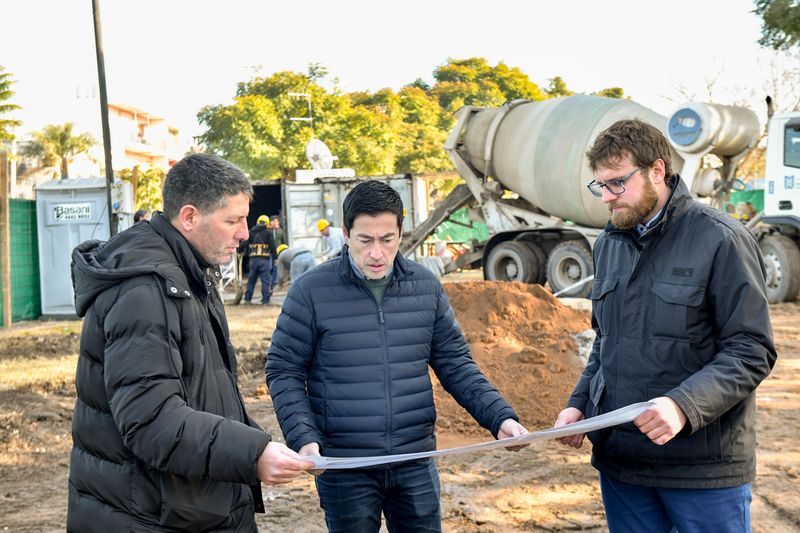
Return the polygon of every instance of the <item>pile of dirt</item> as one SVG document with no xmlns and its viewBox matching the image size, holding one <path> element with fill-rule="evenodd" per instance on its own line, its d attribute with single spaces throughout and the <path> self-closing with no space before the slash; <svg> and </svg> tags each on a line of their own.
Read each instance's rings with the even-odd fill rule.
<svg viewBox="0 0 800 533">
<path fill-rule="evenodd" d="M 13 335 L 13 330 L 10 334 L 0 337 L 0 360 L 22 357 L 31 357 L 48 358 L 61 357 L 65 355 L 75 354 L 79 353 L 80 335 L 74 331 L 37 333 L 30 335 Z"/>
<path fill-rule="evenodd" d="M 575 336 L 591 327 L 589 312 L 573 309 L 562 304 L 541 286 L 518 283 L 482 281 L 444 284 L 459 323 L 469 343 L 473 358 L 486 376 L 518 413 L 521 423 L 531 431 L 551 427 L 558 414 L 563 408 L 584 366 L 579 356 Z M 438 414 L 437 427 L 442 431 L 470 435 L 486 435 L 485 431 L 458 405 L 436 380 L 434 390 Z"/>
</svg>

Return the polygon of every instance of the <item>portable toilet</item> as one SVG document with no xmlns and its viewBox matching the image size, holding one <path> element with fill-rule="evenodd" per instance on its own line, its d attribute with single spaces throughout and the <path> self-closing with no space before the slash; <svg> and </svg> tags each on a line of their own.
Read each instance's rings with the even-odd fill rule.
<svg viewBox="0 0 800 533">
<path fill-rule="evenodd" d="M 98 178 L 57 179 L 46 182 L 37 187 L 36 199 L 42 318 L 76 318 L 70 268 L 72 250 L 81 242 L 92 239 L 108 240 L 110 235 L 110 224 L 107 209 L 106 179 Z"/>
</svg>

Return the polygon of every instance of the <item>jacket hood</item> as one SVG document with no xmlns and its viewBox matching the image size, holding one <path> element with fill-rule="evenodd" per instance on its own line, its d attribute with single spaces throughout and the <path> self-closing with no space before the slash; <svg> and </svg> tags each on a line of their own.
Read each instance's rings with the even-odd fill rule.
<svg viewBox="0 0 800 533">
<path fill-rule="evenodd" d="M 160 213 L 155 213 L 150 223 L 139 223 L 120 233 L 107 242 L 95 240 L 86 241 L 75 248 L 72 254 L 71 272 L 74 291 L 76 313 L 82 317 L 100 293 L 130 278 L 154 274 L 160 276 L 171 286 L 182 293 L 190 288 L 190 283 L 178 262 L 188 263 L 189 269 L 202 285 L 202 272 L 187 242 Z"/>
</svg>

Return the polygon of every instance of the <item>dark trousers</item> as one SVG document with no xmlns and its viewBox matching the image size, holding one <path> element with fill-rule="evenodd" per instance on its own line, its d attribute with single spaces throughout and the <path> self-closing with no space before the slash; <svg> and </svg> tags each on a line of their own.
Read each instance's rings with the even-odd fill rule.
<svg viewBox="0 0 800 533">
<path fill-rule="evenodd" d="M 412 532 L 441 532 L 440 483 L 435 461 L 429 460 L 403 463 L 383 469 L 347 470 L 328 470 L 316 479 L 317 490 L 325 513 L 326 525 L 331 533 L 377 533 L 381 525 L 381 512 L 385 517 L 389 533 Z"/>
<path fill-rule="evenodd" d="M 667 533 L 675 530 L 681 533 L 747 533 L 751 531 L 750 518 L 751 484 L 747 484 L 731 488 L 711 489 L 683 489 L 643 487 L 622 482 L 601 474 L 600 478 L 603 501 L 610 533 Z"/>
<path fill-rule="evenodd" d="M 272 257 L 266 257 L 256 256 L 250 258 L 250 269 L 244 300 L 249 303 L 253 296 L 256 283 L 260 278 L 261 284 L 262 304 L 268 303 L 270 298 L 270 285 L 272 262 Z"/>
</svg>

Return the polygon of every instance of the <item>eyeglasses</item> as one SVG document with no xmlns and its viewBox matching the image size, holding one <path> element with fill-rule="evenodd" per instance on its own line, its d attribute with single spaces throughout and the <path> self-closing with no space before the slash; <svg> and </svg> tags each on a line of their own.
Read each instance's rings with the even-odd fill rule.
<svg viewBox="0 0 800 533">
<path fill-rule="evenodd" d="M 602 197 L 604 187 L 613 195 L 619 195 L 625 192 L 624 183 L 644 167 L 637 167 L 629 173 L 624 176 L 604 182 L 599 182 L 595 179 L 586 186 L 592 194 L 597 197 Z"/>
</svg>

